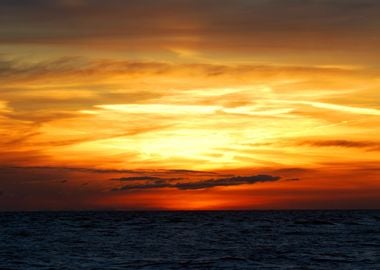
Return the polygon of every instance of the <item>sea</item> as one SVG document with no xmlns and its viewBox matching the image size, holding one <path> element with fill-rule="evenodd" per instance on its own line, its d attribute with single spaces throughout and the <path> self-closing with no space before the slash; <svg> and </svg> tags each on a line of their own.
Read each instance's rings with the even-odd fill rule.
<svg viewBox="0 0 380 270">
<path fill-rule="evenodd" d="M 160 211 L 124 212 L 120 211 L 58 212 L 0 212 L 0 269 L 115 269 L 295 269 L 304 270 L 311 269 L 336 270 L 341 269 L 376 270 L 380 269 L 380 211 L 320 211 L 299 210 L 294 211 Z"/>
</svg>

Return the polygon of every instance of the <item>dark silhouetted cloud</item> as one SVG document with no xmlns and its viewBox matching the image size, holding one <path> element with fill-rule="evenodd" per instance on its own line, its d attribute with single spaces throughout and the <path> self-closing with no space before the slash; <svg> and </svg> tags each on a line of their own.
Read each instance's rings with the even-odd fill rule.
<svg viewBox="0 0 380 270">
<path fill-rule="evenodd" d="M 239 176 L 228 178 L 223 178 L 214 180 L 214 179 L 202 181 L 195 182 L 179 183 L 175 185 L 176 188 L 184 190 L 191 189 L 197 189 L 210 188 L 220 186 L 230 186 L 246 184 L 254 184 L 260 182 L 268 182 L 277 181 L 281 178 L 280 177 L 268 175 L 257 175 L 253 176 Z"/>
<path fill-rule="evenodd" d="M 114 178 L 110 180 L 123 181 L 121 182 L 126 181 L 140 181 L 144 180 L 153 181 L 160 180 L 162 179 L 158 177 L 148 176 L 138 176 L 134 177 L 130 177 Z"/>
<path fill-rule="evenodd" d="M 283 181 L 300 181 L 300 178 L 288 178 Z"/>
<path fill-rule="evenodd" d="M 142 184 L 137 184 L 129 185 L 118 188 L 116 188 L 112 189 L 112 191 L 131 190 L 141 190 L 148 189 L 163 188 L 172 187 L 172 185 L 162 180 L 156 180 L 156 181 L 144 183 Z"/>
<path fill-rule="evenodd" d="M 253 176 L 237 176 L 228 178 L 212 179 L 204 180 L 189 182 L 182 182 L 172 183 L 169 181 L 165 181 L 165 179 L 154 180 L 153 182 L 148 182 L 140 184 L 136 184 L 121 186 L 123 187 L 113 189 L 112 191 L 129 190 L 137 190 L 159 188 L 176 188 L 182 190 L 193 190 L 211 188 L 221 186 L 233 186 L 247 184 L 253 184 L 261 182 L 271 182 L 280 180 L 280 177 L 276 176 L 266 175 L 255 175 Z"/>
</svg>

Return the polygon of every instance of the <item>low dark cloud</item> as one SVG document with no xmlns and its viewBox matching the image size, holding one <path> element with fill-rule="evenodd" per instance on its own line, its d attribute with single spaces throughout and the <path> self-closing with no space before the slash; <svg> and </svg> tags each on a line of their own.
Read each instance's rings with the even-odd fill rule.
<svg viewBox="0 0 380 270">
<path fill-rule="evenodd" d="M 162 179 L 158 177 L 148 176 L 137 176 L 135 177 L 130 177 L 114 178 L 110 180 L 112 180 L 124 182 L 125 181 L 144 181 L 142 180 L 151 181 L 155 181 L 160 180 Z"/>
<path fill-rule="evenodd" d="M 220 186 L 230 186 L 248 184 L 254 184 L 260 182 L 268 182 L 277 181 L 281 178 L 280 177 L 268 175 L 257 175 L 253 176 L 238 176 L 229 178 L 215 179 L 195 182 L 179 183 L 175 185 L 176 188 L 184 190 L 191 189 L 197 189 L 210 188 Z"/>
<path fill-rule="evenodd" d="M 251 190 L 242 190 L 230 191 L 231 197 L 225 197 L 226 201 L 232 201 L 242 194 L 246 194 L 250 198 L 255 199 L 255 195 L 275 200 L 280 197 L 293 198 L 289 201 L 280 202 L 275 207 L 284 207 L 297 208 L 301 206 L 308 207 L 307 203 L 313 204 L 312 208 L 324 207 L 326 201 L 333 199 L 336 194 L 341 194 L 346 202 L 341 204 L 343 208 L 356 207 L 374 207 L 378 201 L 379 190 L 375 180 L 379 178 L 379 162 L 351 162 L 349 163 L 324 164 L 319 168 L 314 170 L 299 168 L 266 169 L 264 175 L 256 175 L 257 168 L 253 168 L 249 176 L 228 176 L 223 172 L 216 172 L 212 175 L 203 174 L 197 171 L 176 170 L 172 171 L 168 170 L 114 170 L 83 168 L 47 167 L 0 167 L 0 193 L 1 199 L 0 210 L 44 210 L 101 209 L 108 206 L 96 204 L 100 201 L 108 202 L 113 196 L 123 198 L 121 202 L 132 209 L 143 209 L 145 205 L 152 206 L 156 202 L 152 194 L 165 194 L 164 190 L 157 191 L 161 188 L 171 188 L 169 195 L 176 190 L 198 190 L 205 189 L 206 194 L 212 188 L 217 187 L 264 183 L 272 183 L 274 186 Z M 298 181 L 299 178 L 307 181 L 321 183 L 315 186 L 302 185 L 298 188 L 292 190 L 288 185 L 294 185 L 290 181 Z M 332 179 L 350 184 L 347 189 L 339 187 L 327 190 Z M 363 198 L 369 198 L 367 202 L 363 202 Z M 119 181 L 108 181 L 112 178 Z M 312 196 L 307 197 L 308 191 Z M 321 201 L 314 201 L 319 197 Z M 351 188 L 355 183 L 355 189 Z M 320 182 L 325 181 L 326 185 Z M 109 191 L 113 189 L 114 193 Z"/>
<path fill-rule="evenodd" d="M 308 174 L 313 173 L 313 169 L 307 168 L 292 167 L 288 168 L 283 168 L 274 170 L 273 172 L 277 174 L 297 174 L 295 175 L 302 174 Z"/>
<path fill-rule="evenodd" d="M 29 174 L 35 172 L 44 172 L 44 171 L 52 173 L 77 172 L 92 173 L 104 174 L 113 173 L 132 173 L 141 174 L 141 171 L 137 170 L 129 170 L 107 169 L 86 168 L 78 167 L 65 167 L 43 166 L 0 166 L 0 173 L 3 172 L 3 173 L 8 172 L 21 172 L 28 173 L 29 171 Z"/>
<path fill-rule="evenodd" d="M 177 169 L 173 169 L 168 171 L 175 173 L 190 174 L 218 174 L 214 172 L 199 171 L 193 170 Z"/>
<path fill-rule="evenodd" d="M 288 178 L 283 181 L 300 181 L 300 178 Z"/>
<path fill-rule="evenodd" d="M 116 185 L 108 180 L 111 180 L 121 183 L 132 182 L 135 189 L 141 189 L 165 187 L 179 181 L 186 179 L 198 179 L 217 175 L 215 172 L 183 170 L 138 170 L 116 169 L 103 169 L 76 167 L 64 167 L 32 166 L 28 167 L 16 166 L 0 166 L 0 183 L 3 187 L 11 189 L 18 194 L 23 194 L 28 191 L 37 197 L 42 195 L 47 190 L 56 190 L 57 192 L 62 188 L 69 190 L 76 189 L 79 193 L 80 187 L 88 186 L 100 193 L 104 190 L 108 190 Z M 185 189 L 187 184 L 182 187 L 178 184 L 178 188 Z"/>
<path fill-rule="evenodd" d="M 276 176 L 266 175 L 255 175 L 253 176 L 238 176 L 227 178 L 212 179 L 204 180 L 189 182 L 181 182 L 173 183 L 164 179 L 156 179 L 152 182 L 148 182 L 139 184 L 135 184 L 127 185 L 117 188 L 113 189 L 112 191 L 128 190 L 138 190 L 158 188 L 175 188 L 181 190 L 193 190 L 210 188 L 222 186 L 233 186 L 247 184 L 253 184 L 261 182 L 271 182 L 280 180 L 280 177 Z"/>
<path fill-rule="evenodd" d="M 59 168 L 49 169 L 40 169 L 37 167 L 29 167 L 31 168 L 25 167 L 0 167 L 0 183 L 9 184 L 22 185 L 26 183 L 42 184 L 51 183 L 66 183 L 70 176 L 70 172 Z"/>
<path fill-rule="evenodd" d="M 173 187 L 171 184 L 166 182 L 162 180 L 156 180 L 156 181 L 144 183 L 142 184 L 137 184 L 129 185 L 118 188 L 116 188 L 112 189 L 112 191 L 131 190 L 142 190 L 149 189 L 162 188 Z"/>
<path fill-rule="evenodd" d="M 179 177 L 171 178 L 162 178 L 154 176 L 147 176 L 143 175 L 145 176 L 133 176 L 127 177 L 113 178 L 110 180 L 115 181 L 125 182 L 134 181 L 152 181 L 154 182 L 163 180 L 170 181 L 180 180 L 184 178 Z M 168 173 L 170 173 L 169 171 Z"/>
</svg>

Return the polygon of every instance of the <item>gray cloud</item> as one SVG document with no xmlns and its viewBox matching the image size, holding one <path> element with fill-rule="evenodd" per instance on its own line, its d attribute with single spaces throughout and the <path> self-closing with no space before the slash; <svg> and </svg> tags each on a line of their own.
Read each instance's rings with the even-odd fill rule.
<svg viewBox="0 0 380 270">
<path fill-rule="evenodd" d="M 276 176 L 266 175 L 255 175 L 253 176 L 237 176 L 228 178 L 224 178 L 203 180 L 191 182 L 182 182 L 172 183 L 166 180 L 168 179 L 156 179 L 152 182 L 148 182 L 140 184 L 134 184 L 122 186 L 123 187 L 113 189 L 112 191 L 129 190 L 138 190 L 158 188 L 176 188 L 180 190 L 195 190 L 200 189 L 211 188 L 221 186 L 233 186 L 247 184 L 253 184 L 261 182 L 271 182 L 280 180 L 280 177 Z"/>
<path fill-rule="evenodd" d="M 208 46 L 220 47 L 237 46 L 241 48 L 296 47 L 312 48 L 319 47 L 330 48 L 350 44 L 353 49 L 354 45 L 369 46 L 377 46 L 378 42 L 376 36 L 379 32 L 379 17 L 380 3 L 376 0 L 211 0 L 196 1 L 188 0 L 177 1 L 173 0 L 135 0 L 125 1 L 117 0 L 101 1 L 97 0 L 89 1 L 75 1 L 53 0 L 22 0 L 16 1 L 0 0 L 0 9 L 1 24 L 0 29 L 2 42 L 49 43 L 74 43 L 98 38 L 105 42 L 109 40 L 119 40 L 125 44 L 138 43 L 143 39 L 145 45 L 150 44 L 153 48 L 157 43 L 166 44 L 185 42 Z M 328 42 L 315 42 L 315 38 L 330 38 Z M 370 39 L 376 44 L 369 44 Z M 147 44 L 147 40 L 154 41 Z"/>
</svg>

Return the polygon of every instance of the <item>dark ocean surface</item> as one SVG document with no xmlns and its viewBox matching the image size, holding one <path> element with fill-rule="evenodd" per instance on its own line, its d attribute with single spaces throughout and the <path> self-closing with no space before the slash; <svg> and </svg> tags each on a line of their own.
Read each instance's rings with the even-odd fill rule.
<svg viewBox="0 0 380 270">
<path fill-rule="evenodd" d="M 0 213 L 0 269 L 335 269 L 346 269 L 375 270 L 380 269 L 380 211 L 230 211 L 215 212 L 29 212 L 25 213 L 17 212 Z"/>
</svg>

